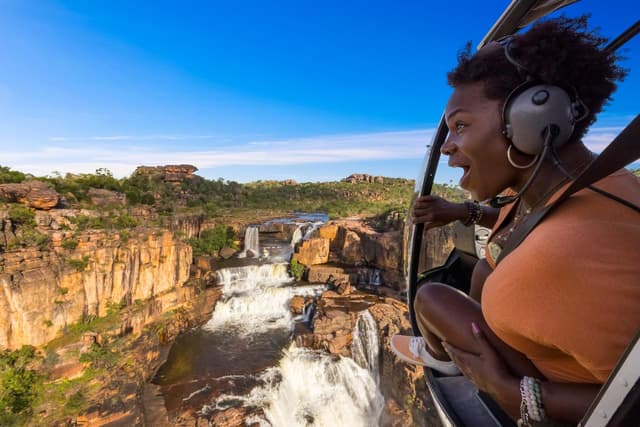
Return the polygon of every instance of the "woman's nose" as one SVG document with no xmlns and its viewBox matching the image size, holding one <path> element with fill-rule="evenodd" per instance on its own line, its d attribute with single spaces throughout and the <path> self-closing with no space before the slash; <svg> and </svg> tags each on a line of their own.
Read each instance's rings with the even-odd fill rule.
<svg viewBox="0 0 640 427">
<path fill-rule="evenodd" d="M 450 132 L 440 150 L 441 154 L 448 155 L 452 154 L 455 150 L 457 148 L 453 142 L 452 134 Z"/>
</svg>

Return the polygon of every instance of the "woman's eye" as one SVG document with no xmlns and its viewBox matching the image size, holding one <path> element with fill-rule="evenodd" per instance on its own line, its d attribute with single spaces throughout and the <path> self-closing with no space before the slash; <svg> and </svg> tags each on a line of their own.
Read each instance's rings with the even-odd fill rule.
<svg viewBox="0 0 640 427">
<path fill-rule="evenodd" d="M 455 129 L 456 133 L 460 133 L 462 131 L 465 126 L 465 124 L 461 122 L 456 122 L 455 125 Z"/>
</svg>

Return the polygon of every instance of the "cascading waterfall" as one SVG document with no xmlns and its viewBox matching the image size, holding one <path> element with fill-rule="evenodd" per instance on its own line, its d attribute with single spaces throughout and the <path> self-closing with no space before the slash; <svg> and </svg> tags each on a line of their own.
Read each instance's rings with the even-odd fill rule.
<svg viewBox="0 0 640 427">
<path fill-rule="evenodd" d="M 351 351 L 353 360 L 361 367 L 368 370 L 375 380 L 376 384 L 379 384 L 379 341 L 377 324 L 368 310 L 365 310 L 359 313 L 352 336 Z"/>
<path fill-rule="evenodd" d="M 312 223 L 311 223 L 310 227 L 307 229 L 303 236 L 302 240 L 307 240 L 310 238 L 314 231 L 316 231 L 320 226 L 324 224 L 324 221 L 317 221 Z"/>
<path fill-rule="evenodd" d="M 176 398 L 166 397 L 173 411 L 179 411 L 186 402 L 195 406 L 204 393 L 211 393 L 212 403 L 203 407 L 200 412 L 205 416 L 233 407 L 246 406 L 244 423 L 248 425 L 257 424 L 262 427 L 331 426 L 368 427 L 378 425 L 385 402 L 378 388 L 379 374 L 377 326 L 368 310 L 359 314 L 354 328 L 351 348 L 352 358 L 338 356 L 319 351 L 298 347 L 290 341 L 297 322 L 308 322 L 313 315 L 315 304 L 307 304 L 302 315 L 294 319 L 290 310 L 290 300 L 295 295 L 318 296 L 326 286 L 294 286 L 295 281 L 288 275 L 288 264 L 281 254 L 286 251 L 276 251 L 276 255 L 262 258 L 251 263 L 268 261 L 273 263 L 220 269 L 216 272 L 218 285 L 222 286 L 223 294 L 207 324 L 184 335 L 172 349 L 165 369 L 161 370 L 157 381 L 169 390 L 165 396 L 175 396 L 173 390 L 186 390 L 185 394 Z M 290 243 L 283 243 L 282 249 L 288 248 L 301 239 L 307 238 L 324 222 L 306 223 L 297 229 Z M 258 227 L 248 227 L 245 239 L 245 257 L 248 250 L 259 256 Z"/>
<path fill-rule="evenodd" d="M 369 283 L 369 285 L 376 286 L 380 286 L 381 282 L 380 275 L 380 270 L 376 269 L 374 269 L 374 270 L 370 272 Z"/>
<path fill-rule="evenodd" d="M 377 386 L 379 381 L 378 364 L 379 343 L 375 321 L 367 309 L 359 314 L 353 333 L 352 353 L 354 358 L 336 357 L 323 352 L 300 348 L 293 343 L 285 353 L 277 368 L 267 369 L 260 380 L 265 384 L 255 388 L 246 396 L 222 395 L 212 404 L 204 407 L 202 412 L 206 414 L 218 410 L 224 410 L 240 401 L 246 406 L 264 408 L 264 419 L 256 416 L 250 420 L 262 426 L 283 427 L 301 427 L 310 425 L 364 427 L 377 426 L 384 406 L 384 400 Z"/>
<path fill-rule="evenodd" d="M 293 282 L 287 271 L 287 264 L 279 264 L 268 264 L 222 269 L 216 272 L 219 283 L 223 285 L 223 299 L 218 302 L 210 320 L 202 328 L 206 330 L 214 331 L 227 326 L 232 326 L 241 333 L 248 334 L 258 333 L 270 329 L 292 329 L 293 321 L 289 308 L 290 299 L 295 295 L 313 295 L 323 288 L 317 286 L 313 287 L 295 287 L 285 286 Z"/>
<path fill-rule="evenodd" d="M 303 228 L 305 224 L 300 224 L 296 229 L 293 234 L 291 240 L 291 246 L 293 247 L 303 239 L 302 228 Z"/>
<path fill-rule="evenodd" d="M 260 255 L 259 238 L 259 226 L 251 226 L 246 229 L 245 235 L 244 250 L 237 256 L 242 259 L 248 255 L 253 257 L 257 257 Z"/>
</svg>

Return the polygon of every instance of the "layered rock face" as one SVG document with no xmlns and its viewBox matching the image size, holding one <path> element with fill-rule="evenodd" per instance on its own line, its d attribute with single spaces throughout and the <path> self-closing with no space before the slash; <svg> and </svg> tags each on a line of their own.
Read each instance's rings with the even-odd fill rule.
<svg viewBox="0 0 640 427">
<path fill-rule="evenodd" d="M 118 232 L 86 231 L 73 238 L 72 231 L 59 231 L 52 233 L 53 248 L 49 251 L 31 248 L 0 253 L 0 348 L 14 349 L 26 344 L 42 345 L 54 338 L 64 327 L 92 316 L 105 316 L 110 305 L 130 304 L 159 296 L 187 281 L 192 258 L 191 247 L 174 239 L 169 231 L 156 230 L 139 232 L 125 240 Z M 73 249 L 63 247 L 63 242 L 74 238 L 78 245 Z"/>
<path fill-rule="evenodd" d="M 402 230 L 393 230 L 380 232 L 372 228 L 363 220 L 347 220 L 331 221 L 318 230 L 315 237 L 305 241 L 296 249 L 293 259 L 309 267 L 309 280 L 313 282 L 312 277 L 322 274 L 316 265 L 332 262 L 337 264 L 380 269 L 382 273 L 381 281 L 391 287 L 399 289 L 404 286 L 402 278 L 403 261 Z M 358 270 L 346 269 L 350 271 L 334 272 L 329 274 L 344 274 L 357 276 Z"/>
<path fill-rule="evenodd" d="M 310 282 L 326 282 L 329 277 L 354 284 L 363 283 L 363 275 L 368 282 L 372 269 L 381 270 L 379 283 L 398 290 L 404 289 L 404 262 L 407 233 L 397 227 L 390 227 L 387 231 L 372 227 L 367 220 L 360 219 L 330 221 L 319 229 L 312 238 L 304 242 L 296 248 L 293 258 L 308 267 L 307 277 Z M 453 247 L 453 228 L 448 226 L 429 230 L 424 236 L 425 250 L 422 251 L 423 258 L 420 263 L 422 270 L 443 264 L 448 254 Z M 321 264 L 332 264 L 326 267 Z"/>
<path fill-rule="evenodd" d="M 159 176 L 164 181 L 178 183 L 188 179 L 193 179 L 197 177 L 193 174 L 198 170 L 195 166 L 189 165 L 166 165 L 164 166 L 138 166 L 134 172 L 134 175 L 153 176 Z"/>
</svg>

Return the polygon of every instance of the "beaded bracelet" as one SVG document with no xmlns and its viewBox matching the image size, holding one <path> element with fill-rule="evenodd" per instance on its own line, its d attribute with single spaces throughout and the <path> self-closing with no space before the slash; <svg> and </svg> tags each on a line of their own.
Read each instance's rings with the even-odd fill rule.
<svg viewBox="0 0 640 427">
<path fill-rule="evenodd" d="M 521 379 L 520 386 L 521 401 L 520 408 L 520 418 L 518 421 L 518 426 L 527 427 L 531 427 L 530 420 L 537 422 L 541 422 L 546 419 L 546 415 L 542 401 L 541 388 L 541 380 L 526 376 Z"/>
<path fill-rule="evenodd" d="M 483 214 L 483 208 L 479 205 L 478 201 L 468 202 L 468 200 L 465 204 L 467 208 L 468 212 L 467 217 L 463 223 L 464 226 L 469 226 L 473 224 L 477 224 L 482 218 Z"/>
</svg>

